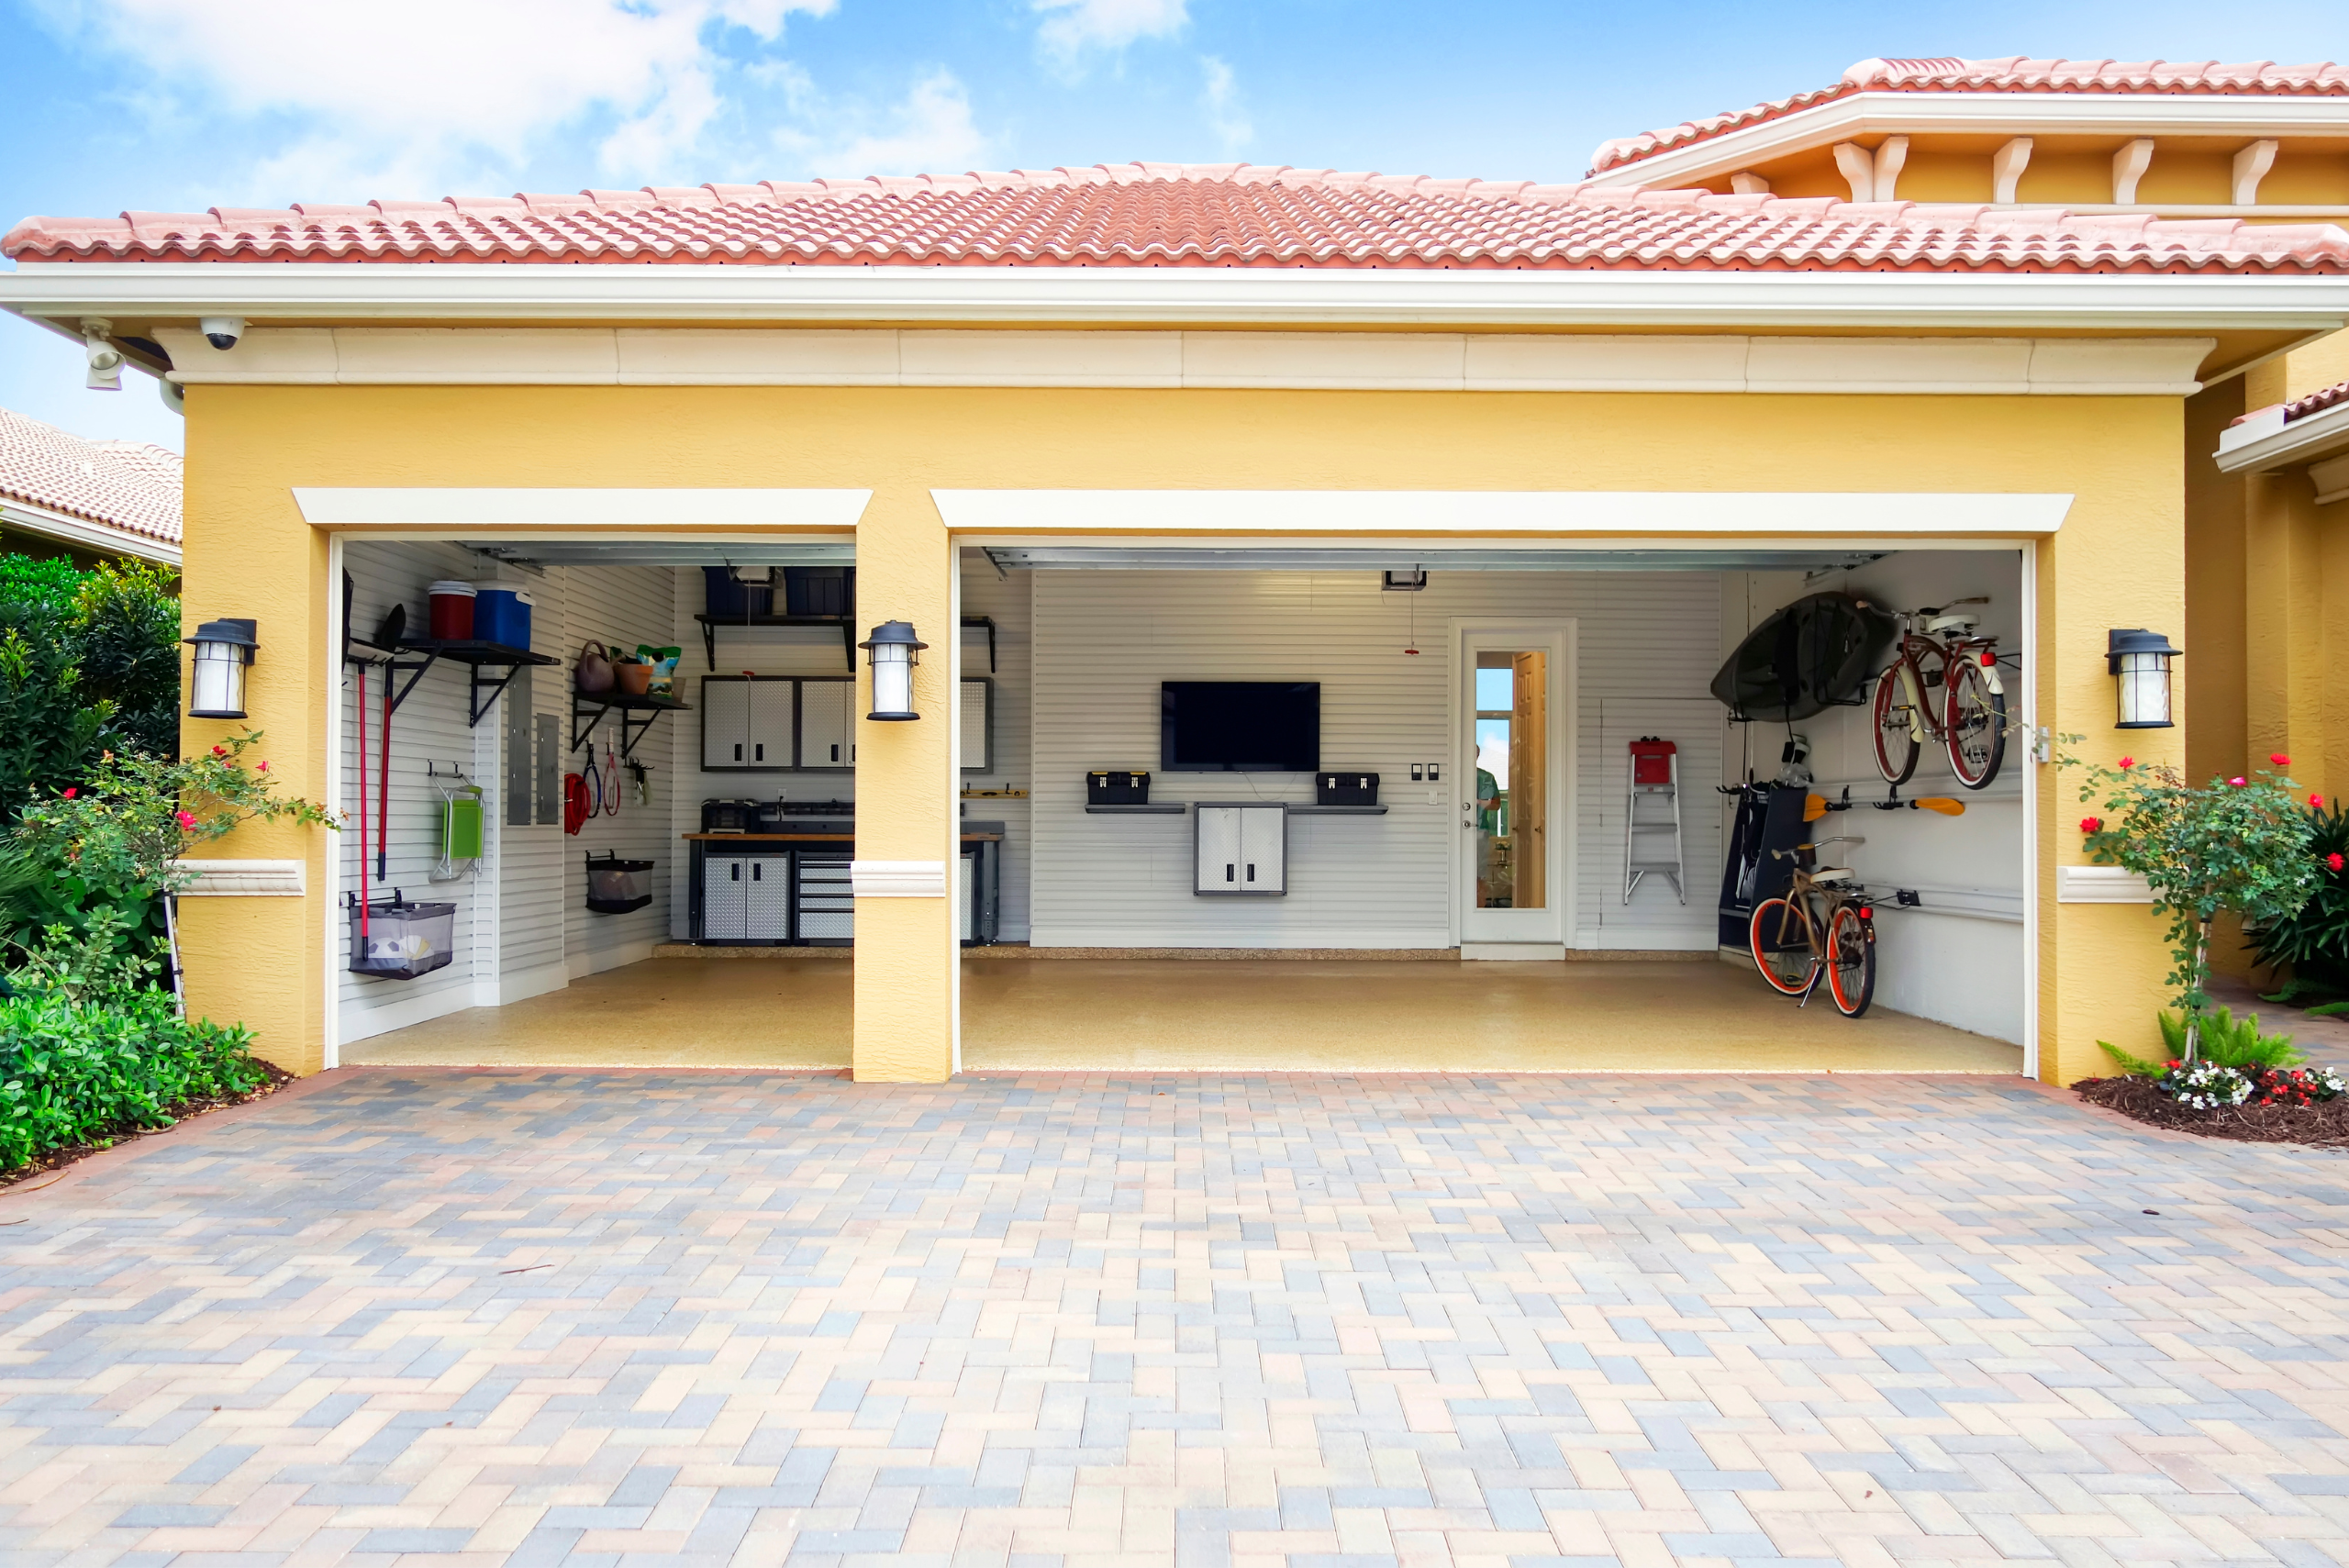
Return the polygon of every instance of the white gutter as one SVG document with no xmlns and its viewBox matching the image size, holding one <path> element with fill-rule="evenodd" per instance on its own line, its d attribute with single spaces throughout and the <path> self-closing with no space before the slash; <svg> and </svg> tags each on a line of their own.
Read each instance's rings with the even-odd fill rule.
<svg viewBox="0 0 2349 1568">
<path fill-rule="evenodd" d="M 177 568 L 182 562 L 181 547 L 103 523 L 80 518 L 25 501 L 11 499 L 0 502 L 0 525 L 34 534 L 100 554 L 128 556 Z"/>
<path fill-rule="evenodd" d="M 891 266 L 860 267 L 692 264 L 584 265 L 28 262 L 0 278 L 0 306 L 29 318 L 244 317 L 256 321 L 763 323 L 1318 324 L 1475 326 L 2065 327 L 2100 330 L 2336 329 L 2349 323 L 2349 275 L 1973 273 L 1815 271 L 1808 272 Z"/>
<path fill-rule="evenodd" d="M 1963 93 L 1863 92 L 1753 123 L 1592 174 L 1591 183 L 1612 187 L 1668 188 L 1758 165 L 1826 143 L 1880 134 L 1939 134 L 2010 137 L 2162 136 L 2254 139 L 2349 136 L 2349 100 L 2334 97 L 2240 95 L 2082 94 L 2012 92 Z"/>
<path fill-rule="evenodd" d="M 2221 472 L 2265 472 L 2310 462 L 2349 450 L 2349 401 L 2300 419 L 2284 423 L 2282 405 L 2257 411 L 2223 432 L 2214 460 Z"/>
</svg>

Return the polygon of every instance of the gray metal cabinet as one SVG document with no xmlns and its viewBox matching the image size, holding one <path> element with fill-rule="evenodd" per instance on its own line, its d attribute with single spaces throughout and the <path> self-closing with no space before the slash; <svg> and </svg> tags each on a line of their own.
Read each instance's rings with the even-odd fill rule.
<svg viewBox="0 0 2349 1568">
<path fill-rule="evenodd" d="M 743 940 L 749 938 L 749 895 L 751 884 L 751 868 L 757 863 L 752 856 L 712 855 L 705 857 L 701 929 L 705 940 Z"/>
<path fill-rule="evenodd" d="M 851 874 L 852 858 L 847 851 L 802 851 L 794 857 L 796 885 L 796 940 L 814 945 L 847 945 L 852 940 L 854 929 L 854 900 Z"/>
<path fill-rule="evenodd" d="M 986 773 L 993 767 L 993 681 L 983 677 L 964 677 L 960 684 L 960 710 L 959 762 L 962 773 Z"/>
<path fill-rule="evenodd" d="M 1286 894 L 1286 806 L 1279 803 L 1207 803 L 1195 806 L 1195 895 L 1205 896 L 1278 896 Z"/>
<path fill-rule="evenodd" d="M 852 710 L 855 684 L 851 678 L 806 679 L 798 682 L 800 712 L 798 768 L 807 771 L 849 770 L 853 764 Z"/>
<path fill-rule="evenodd" d="M 784 942 L 791 938 L 790 906 L 790 857 L 782 855 L 749 857 L 749 879 L 746 891 L 745 937 L 753 941 Z"/>
<path fill-rule="evenodd" d="M 792 741 L 796 706 L 796 682 L 785 677 L 705 676 L 702 685 L 703 767 L 707 771 L 783 771 L 793 767 Z"/>
</svg>

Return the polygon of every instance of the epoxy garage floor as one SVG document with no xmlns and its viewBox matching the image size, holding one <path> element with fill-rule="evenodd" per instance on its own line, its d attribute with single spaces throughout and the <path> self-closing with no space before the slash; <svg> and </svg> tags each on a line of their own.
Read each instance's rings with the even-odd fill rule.
<svg viewBox="0 0 2349 1568">
<path fill-rule="evenodd" d="M 813 1074 L 411 1071 L 338 1073 L 0 1195 L 0 1553 L 8 1568 L 1709 1568 L 1720 1564 L 2322 1564 L 2349 1560 L 2349 1185 L 2340 1156 L 2155 1134 L 2016 1079 L 1008 1076 L 933 1087 L 861 1085 Z"/>
<path fill-rule="evenodd" d="M 963 1060 L 965 1071 L 1828 1071 L 2019 1073 L 2021 1048 L 1877 1007 L 1859 1021 L 1842 1018 L 1823 998 L 1804 1009 L 1771 992 L 1751 970 L 1706 958 L 1691 962 L 1500 962 L 992 958 L 963 961 Z M 345 1046 L 345 1064 L 651 1066 L 844 1068 L 850 1060 L 851 958 L 655 959 L 578 981 L 563 991 L 497 1008 L 479 1008 Z"/>
</svg>

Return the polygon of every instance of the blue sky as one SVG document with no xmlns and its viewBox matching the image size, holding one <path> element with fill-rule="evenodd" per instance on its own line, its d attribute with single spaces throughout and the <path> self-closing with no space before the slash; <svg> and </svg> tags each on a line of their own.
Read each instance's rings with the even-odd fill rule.
<svg viewBox="0 0 2349 1568">
<path fill-rule="evenodd" d="M 1856 59 L 1940 54 L 2299 61 L 2349 58 L 2349 27 L 2336 0 L 2214 7 L 2204 1 L 1916 0 L 1905 5 L 1408 3 L 1404 0 L 0 0 L 0 226 L 29 214 L 88 215 L 656 184 L 1148 161 L 1263 162 L 1495 178 L 1574 179 L 1599 140 L 1831 83 Z M 138 375 L 118 395 L 83 391 L 77 346 L 0 318 L 0 403 L 85 435 L 180 442 L 180 424 Z"/>
</svg>

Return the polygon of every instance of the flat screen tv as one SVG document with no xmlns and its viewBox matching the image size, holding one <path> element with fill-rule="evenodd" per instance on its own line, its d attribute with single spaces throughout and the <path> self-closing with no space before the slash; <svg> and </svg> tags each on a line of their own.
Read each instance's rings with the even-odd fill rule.
<svg viewBox="0 0 2349 1568">
<path fill-rule="evenodd" d="M 1161 771 L 1167 773 L 1231 772 L 1315 773 L 1319 767 L 1319 684 L 1310 682 L 1163 682 Z"/>
</svg>

